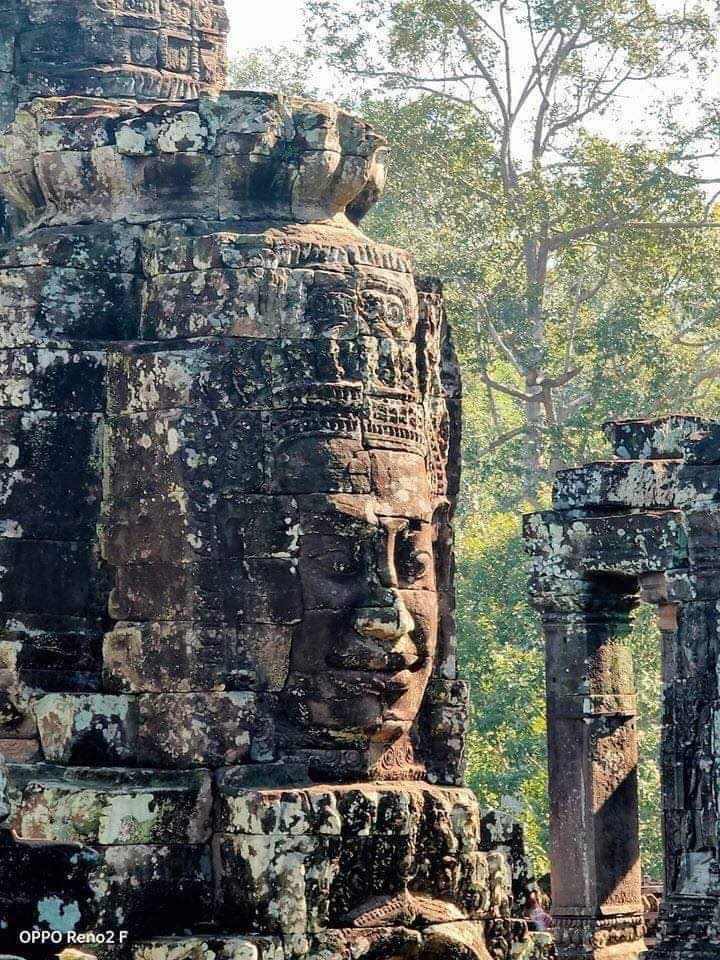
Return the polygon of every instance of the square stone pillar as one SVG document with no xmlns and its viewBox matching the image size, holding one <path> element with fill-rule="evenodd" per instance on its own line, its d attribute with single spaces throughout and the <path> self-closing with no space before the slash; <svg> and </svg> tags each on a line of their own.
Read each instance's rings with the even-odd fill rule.
<svg viewBox="0 0 720 960">
<path fill-rule="evenodd" d="M 636 597 L 623 591 L 623 583 L 606 578 L 603 582 L 576 582 L 568 593 L 568 584 L 563 585 L 564 596 L 555 595 L 555 602 L 540 603 L 546 642 L 546 653 L 553 916 L 559 955 L 566 960 L 636 960 L 644 949 L 637 793 L 637 752 L 636 707 L 631 656 L 624 642 Z"/>
</svg>

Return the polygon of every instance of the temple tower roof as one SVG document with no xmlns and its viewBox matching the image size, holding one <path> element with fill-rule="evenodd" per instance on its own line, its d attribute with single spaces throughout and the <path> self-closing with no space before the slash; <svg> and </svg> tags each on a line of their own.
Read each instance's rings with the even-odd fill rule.
<svg viewBox="0 0 720 960">
<path fill-rule="evenodd" d="M 31 0 L 0 0 L 0 127 L 8 126 L 18 105 L 39 96 L 81 95 L 143 99 L 185 99 L 224 86 L 228 21 L 223 0 Z"/>
</svg>

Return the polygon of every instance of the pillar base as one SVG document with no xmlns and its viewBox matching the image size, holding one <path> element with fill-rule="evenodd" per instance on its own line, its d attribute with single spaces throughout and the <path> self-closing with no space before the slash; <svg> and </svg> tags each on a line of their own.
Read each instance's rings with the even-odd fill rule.
<svg viewBox="0 0 720 960">
<path fill-rule="evenodd" d="M 647 950 L 644 938 L 644 917 L 640 914 L 629 914 L 605 918 L 554 916 L 553 931 L 555 937 L 559 960 L 639 960 Z"/>
</svg>

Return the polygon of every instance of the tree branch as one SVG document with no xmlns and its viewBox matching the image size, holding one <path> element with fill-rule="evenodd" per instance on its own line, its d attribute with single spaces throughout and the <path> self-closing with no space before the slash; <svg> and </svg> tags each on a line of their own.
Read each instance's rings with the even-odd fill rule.
<svg viewBox="0 0 720 960">
<path fill-rule="evenodd" d="M 502 445 L 519 436 L 528 432 L 528 428 L 525 426 L 507 432 L 501 435 L 493 441 L 486 447 L 477 454 L 478 459 L 485 457 Z"/>
<path fill-rule="evenodd" d="M 483 370 L 480 374 L 482 381 L 490 388 L 509 396 L 524 402 L 531 402 L 539 399 L 542 393 L 542 389 L 540 386 L 534 393 L 529 394 L 504 384 L 499 383 L 493 379 Z"/>
</svg>

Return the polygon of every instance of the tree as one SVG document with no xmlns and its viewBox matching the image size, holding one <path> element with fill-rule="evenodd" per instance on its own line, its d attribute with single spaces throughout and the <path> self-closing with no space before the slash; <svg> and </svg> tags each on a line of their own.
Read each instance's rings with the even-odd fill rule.
<svg viewBox="0 0 720 960">
<path fill-rule="evenodd" d="M 357 0 L 307 0 L 309 48 L 396 105 L 431 118 L 435 136 L 466 144 L 461 165 L 454 154 L 435 164 L 434 196 L 465 194 L 459 205 L 437 211 L 433 243 L 445 232 L 456 254 L 455 271 L 449 275 L 472 313 L 467 318 L 467 356 L 483 383 L 493 423 L 492 449 L 513 441 L 520 456 L 524 499 L 536 505 L 553 470 L 573 460 L 571 437 L 580 412 L 590 403 L 585 364 L 577 349 L 579 324 L 602 302 L 623 264 L 615 254 L 618 243 L 636 243 L 648 251 L 667 240 L 667 231 L 712 226 L 711 207 L 704 200 L 700 162 L 713 146 L 696 147 L 715 132 L 714 119 L 695 110 L 695 123 L 684 126 L 676 120 L 680 104 L 667 98 L 654 108 L 653 131 L 647 131 L 647 112 L 624 118 L 616 115 L 612 140 L 602 129 L 627 96 L 647 93 L 649 83 L 681 77 L 692 91 L 691 78 L 703 75 L 715 39 L 708 10 L 700 5 L 664 14 L 647 0 Z"/>
<path fill-rule="evenodd" d="M 315 61 L 305 53 L 299 43 L 282 45 L 276 48 L 262 47 L 251 50 L 231 59 L 228 66 L 227 84 L 230 89 L 258 89 L 281 93 L 291 96 L 305 96 L 311 98 L 322 96 L 316 80 L 313 76 Z"/>
</svg>

